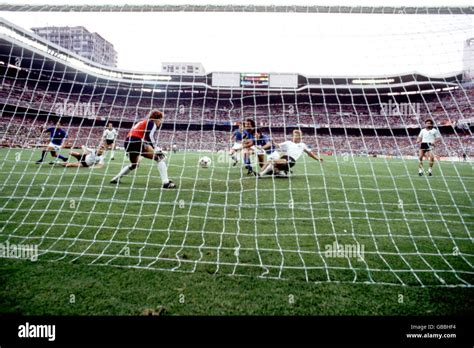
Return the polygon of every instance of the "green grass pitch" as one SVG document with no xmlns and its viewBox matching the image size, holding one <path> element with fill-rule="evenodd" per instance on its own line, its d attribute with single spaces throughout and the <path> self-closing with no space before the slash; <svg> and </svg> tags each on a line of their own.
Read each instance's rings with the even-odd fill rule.
<svg viewBox="0 0 474 348">
<path fill-rule="evenodd" d="M 471 163 L 437 162 L 433 177 L 417 176 L 417 162 L 412 160 L 354 157 L 326 157 L 322 164 L 306 158 L 299 161 L 290 179 L 247 177 L 240 167 L 231 167 L 219 153 L 207 154 L 214 161 L 209 169 L 196 166 L 201 154 L 193 152 L 169 154 L 169 175 L 180 187 L 176 190 L 162 190 L 157 168 L 153 162 L 144 159 L 138 170 L 124 178 L 120 185 L 110 185 L 109 181 L 125 163 L 122 151 L 102 169 L 68 168 L 33 164 L 40 154 L 38 150 L 3 149 L 0 173 L 0 244 L 37 244 L 40 253 L 37 261 L 0 258 L 0 312 L 30 314 L 84 314 L 137 315 L 145 313 L 168 314 L 309 314 L 316 315 L 351 314 L 448 314 L 473 313 L 474 251 L 472 236 L 473 217 L 472 192 L 474 177 Z M 343 246 L 363 246 L 363 257 L 337 256 L 326 252 L 335 242 Z"/>
</svg>

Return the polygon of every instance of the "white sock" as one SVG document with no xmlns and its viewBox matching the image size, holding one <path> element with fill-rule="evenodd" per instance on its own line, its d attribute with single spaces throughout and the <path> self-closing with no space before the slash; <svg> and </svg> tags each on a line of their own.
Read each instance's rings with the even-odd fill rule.
<svg viewBox="0 0 474 348">
<path fill-rule="evenodd" d="M 260 174 L 261 175 L 265 175 L 274 169 L 273 164 L 271 164 L 268 166 L 263 170 L 262 171 Z"/>
<path fill-rule="evenodd" d="M 112 150 L 111 153 L 111 158 L 114 158 L 114 150 Z"/>
<path fill-rule="evenodd" d="M 162 184 L 166 184 L 169 183 L 168 175 L 167 171 L 167 167 L 165 163 L 166 162 L 160 161 L 157 164 L 158 169 L 160 173 L 161 181 L 162 179 Z"/>
<path fill-rule="evenodd" d="M 431 167 L 428 169 L 429 173 L 431 173 L 432 172 L 432 168 Z"/>
<path fill-rule="evenodd" d="M 112 179 L 113 180 L 117 180 L 124 176 L 125 175 L 127 175 L 131 170 L 129 165 L 128 165 L 123 168 L 122 169 L 117 176 Z"/>
<path fill-rule="evenodd" d="M 419 173 L 422 173 L 423 171 L 423 169 L 421 168 L 419 168 Z"/>
</svg>

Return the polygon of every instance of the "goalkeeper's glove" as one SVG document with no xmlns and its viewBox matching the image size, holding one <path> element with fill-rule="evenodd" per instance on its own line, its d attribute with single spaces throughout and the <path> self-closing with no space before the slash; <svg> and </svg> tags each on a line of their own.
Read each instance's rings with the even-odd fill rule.
<svg viewBox="0 0 474 348">
<path fill-rule="evenodd" d="M 156 147 L 158 148 L 154 149 L 154 160 L 159 161 L 164 160 L 166 156 L 165 155 L 160 147 Z"/>
</svg>

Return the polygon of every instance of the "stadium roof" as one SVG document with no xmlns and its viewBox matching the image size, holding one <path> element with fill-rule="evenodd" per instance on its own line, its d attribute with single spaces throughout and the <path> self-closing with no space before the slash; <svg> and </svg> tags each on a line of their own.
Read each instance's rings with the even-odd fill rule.
<svg viewBox="0 0 474 348">
<path fill-rule="evenodd" d="M 363 94 L 375 91 L 379 94 L 396 95 L 426 93 L 457 88 L 462 81 L 462 73 L 441 77 L 432 78 L 413 72 L 398 76 L 309 77 L 299 74 L 294 74 L 297 78 L 296 86 L 291 88 L 273 88 L 269 86 L 251 87 L 239 86 L 230 88 L 224 86 L 216 87 L 213 83 L 213 74 L 201 75 L 187 75 L 152 72 L 148 73 L 125 70 L 103 66 L 83 58 L 9 22 L 0 17 L 0 63 L 3 67 L 37 73 L 58 80 L 112 86 L 122 84 L 152 91 L 161 92 L 168 88 L 173 87 L 199 89 L 203 88 L 218 90 L 224 94 L 226 90 L 235 90 L 266 92 L 298 91 L 309 90 L 313 91 L 336 90 L 338 94 Z M 21 62 L 16 61 L 16 57 L 21 57 Z"/>
</svg>

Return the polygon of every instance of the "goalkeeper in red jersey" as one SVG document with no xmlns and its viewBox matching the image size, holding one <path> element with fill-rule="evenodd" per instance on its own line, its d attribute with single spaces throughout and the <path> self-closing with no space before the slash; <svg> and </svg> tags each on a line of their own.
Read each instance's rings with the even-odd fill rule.
<svg viewBox="0 0 474 348">
<path fill-rule="evenodd" d="M 109 183 L 117 184 L 125 174 L 126 175 L 138 167 L 139 160 L 140 156 L 156 161 L 162 182 L 162 187 L 166 189 L 171 189 L 176 188 L 175 183 L 168 178 L 167 166 L 164 161 L 165 157 L 162 151 L 156 145 L 155 135 L 157 128 L 161 125 L 163 118 L 163 114 L 161 111 L 154 109 L 148 115 L 148 117 L 134 125 L 127 135 L 124 145 L 131 164 L 126 166 L 120 171 L 118 175 L 113 178 Z"/>
</svg>

